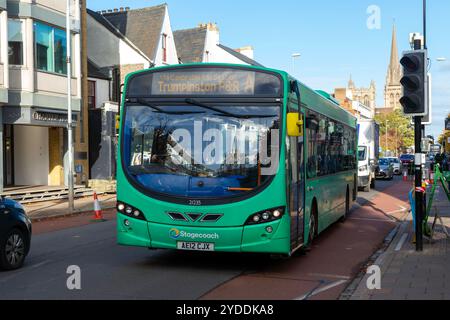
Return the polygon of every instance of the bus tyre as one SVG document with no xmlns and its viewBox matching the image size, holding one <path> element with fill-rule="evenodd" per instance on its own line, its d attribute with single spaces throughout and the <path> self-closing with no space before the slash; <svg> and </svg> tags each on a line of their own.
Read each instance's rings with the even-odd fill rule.
<svg viewBox="0 0 450 320">
<path fill-rule="evenodd" d="M 309 246 L 311 246 L 313 242 L 317 235 L 317 229 L 318 231 L 317 224 L 317 206 L 314 202 L 313 204 L 312 209 L 310 216 L 309 223 L 308 247 Z"/>
<path fill-rule="evenodd" d="M 346 199 L 345 204 L 345 208 L 344 215 L 341 217 L 340 222 L 343 223 L 345 222 L 348 216 L 350 209 L 350 202 L 349 191 L 347 187 Z"/>
</svg>

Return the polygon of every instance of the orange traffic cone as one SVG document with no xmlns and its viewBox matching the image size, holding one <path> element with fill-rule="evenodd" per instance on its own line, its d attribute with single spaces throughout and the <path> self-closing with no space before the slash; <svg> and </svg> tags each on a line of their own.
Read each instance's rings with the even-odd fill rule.
<svg viewBox="0 0 450 320">
<path fill-rule="evenodd" d="M 408 173 L 405 169 L 403 172 L 403 181 L 408 181 Z"/>
<path fill-rule="evenodd" d="M 103 218 L 103 215 L 101 207 L 99 202 L 98 197 L 96 192 L 94 192 L 94 209 L 95 215 L 92 221 L 95 222 L 103 222 L 107 220 Z"/>
</svg>

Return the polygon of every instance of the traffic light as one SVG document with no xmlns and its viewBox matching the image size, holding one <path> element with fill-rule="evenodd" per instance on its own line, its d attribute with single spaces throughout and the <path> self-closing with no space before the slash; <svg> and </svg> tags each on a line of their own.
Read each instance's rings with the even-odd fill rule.
<svg viewBox="0 0 450 320">
<path fill-rule="evenodd" d="M 403 107 L 405 115 L 418 116 L 425 116 L 428 111 L 428 101 L 427 68 L 428 59 L 426 50 L 417 50 L 405 52 L 400 62 L 403 67 L 403 77 L 400 82 L 403 87 L 403 96 L 400 100 L 400 102 Z"/>
</svg>

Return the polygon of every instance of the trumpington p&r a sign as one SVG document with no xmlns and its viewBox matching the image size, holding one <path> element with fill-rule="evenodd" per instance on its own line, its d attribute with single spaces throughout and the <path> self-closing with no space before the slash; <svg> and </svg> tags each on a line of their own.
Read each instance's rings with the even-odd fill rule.
<svg viewBox="0 0 450 320">
<path fill-rule="evenodd" d="M 151 71 L 134 75 L 129 81 L 127 93 L 127 97 L 149 97 L 154 96 L 167 97 L 172 96 L 176 97 L 197 96 L 227 96 L 266 97 L 281 97 L 283 92 L 281 77 L 273 73 L 251 70 L 243 70 L 234 68 L 202 67 L 185 67 L 166 70 Z"/>
<path fill-rule="evenodd" d="M 210 94 L 219 95 L 253 95 L 255 88 L 255 73 L 251 72 L 232 71 L 230 72 L 222 72 L 218 73 L 210 72 L 184 72 L 156 73 L 154 76 L 152 90 L 152 94 L 157 95 L 183 95 L 187 94 L 204 95 Z"/>
</svg>

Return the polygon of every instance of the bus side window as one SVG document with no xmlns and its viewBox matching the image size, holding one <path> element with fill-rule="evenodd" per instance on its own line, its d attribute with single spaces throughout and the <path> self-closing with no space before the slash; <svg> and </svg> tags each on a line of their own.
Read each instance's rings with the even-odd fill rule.
<svg viewBox="0 0 450 320">
<path fill-rule="evenodd" d="M 317 155 L 317 145 L 316 143 L 318 127 L 318 115 L 311 111 L 307 111 L 306 128 L 306 132 L 307 154 L 308 157 L 307 162 L 307 178 L 309 179 L 317 177 L 317 167 L 318 169 L 317 162 L 318 162 Z"/>
</svg>

